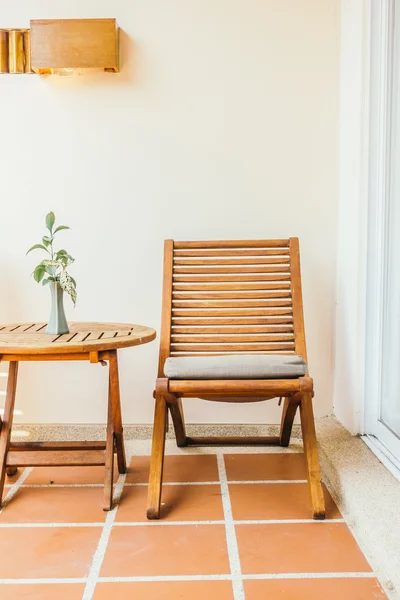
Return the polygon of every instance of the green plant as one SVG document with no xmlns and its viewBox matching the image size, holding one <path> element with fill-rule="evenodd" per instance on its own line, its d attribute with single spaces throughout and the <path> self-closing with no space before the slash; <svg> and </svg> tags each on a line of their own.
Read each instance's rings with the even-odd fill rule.
<svg viewBox="0 0 400 600">
<path fill-rule="evenodd" d="M 42 243 L 33 245 L 27 252 L 27 254 L 36 249 L 44 250 L 50 257 L 41 261 L 35 268 L 33 272 L 33 276 L 36 282 L 45 285 L 51 282 L 58 282 L 63 290 L 70 296 L 75 306 L 77 296 L 76 289 L 76 281 L 67 273 L 67 268 L 74 262 L 74 258 L 63 249 L 55 250 L 53 246 L 55 235 L 62 230 L 70 229 L 71 228 L 62 224 L 54 229 L 55 221 L 55 216 L 53 212 L 49 212 L 46 216 L 45 220 L 45 224 L 49 234 L 42 237 Z"/>
</svg>

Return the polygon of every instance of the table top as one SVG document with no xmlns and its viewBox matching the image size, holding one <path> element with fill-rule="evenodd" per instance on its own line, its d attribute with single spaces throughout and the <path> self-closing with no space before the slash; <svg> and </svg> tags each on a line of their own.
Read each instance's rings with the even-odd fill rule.
<svg viewBox="0 0 400 600">
<path fill-rule="evenodd" d="M 69 324 L 69 334 L 56 335 L 46 334 L 47 323 L 19 323 L 4 325 L 0 325 L 0 356 L 8 354 L 61 354 L 99 352 L 138 345 L 150 342 L 155 339 L 156 333 L 154 329 L 145 326 L 119 323 L 79 322 Z"/>
</svg>

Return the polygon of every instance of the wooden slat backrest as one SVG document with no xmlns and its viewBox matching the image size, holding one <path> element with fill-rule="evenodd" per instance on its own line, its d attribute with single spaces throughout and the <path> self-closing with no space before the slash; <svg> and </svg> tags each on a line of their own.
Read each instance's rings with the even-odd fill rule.
<svg viewBox="0 0 400 600">
<path fill-rule="evenodd" d="M 163 367 L 167 356 L 178 356 L 243 353 L 296 353 L 306 358 L 306 351 L 303 316 L 299 250 L 299 243 L 297 237 L 283 240 L 181 242 L 170 240 L 165 240 L 164 266 L 163 303 L 159 366 L 159 376 L 163 377 Z"/>
</svg>

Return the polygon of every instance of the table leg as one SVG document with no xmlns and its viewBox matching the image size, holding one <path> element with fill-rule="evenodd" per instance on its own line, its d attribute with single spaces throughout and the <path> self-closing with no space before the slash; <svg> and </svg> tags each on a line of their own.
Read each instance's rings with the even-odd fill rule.
<svg viewBox="0 0 400 600">
<path fill-rule="evenodd" d="M 4 488 L 6 472 L 7 455 L 10 442 L 13 418 L 16 392 L 18 369 L 18 362 L 9 362 L 9 369 L 3 422 L 1 422 L 0 441 L 0 507 L 1 505 L 3 492 Z"/>
<path fill-rule="evenodd" d="M 104 499 L 103 510 L 108 511 L 112 509 L 113 495 L 113 481 L 114 459 L 114 429 L 112 405 L 111 378 L 109 376 L 108 410 L 106 442 L 105 463 Z"/>
<path fill-rule="evenodd" d="M 117 454 L 118 468 L 120 474 L 126 473 L 126 462 L 123 435 L 120 398 L 117 352 L 113 351 L 110 356 L 109 363 L 109 383 L 108 406 L 107 434 L 106 449 L 105 474 L 104 501 L 104 510 L 111 510 L 112 506 L 113 486 L 114 452 L 114 446 Z"/>
<path fill-rule="evenodd" d="M 126 466 L 126 460 L 124 444 L 122 421 L 120 397 L 119 379 L 118 366 L 117 351 L 114 351 L 111 355 L 109 364 L 110 374 L 110 383 L 112 408 L 113 412 L 114 432 L 116 450 L 117 454 L 118 470 L 120 474 L 125 474 L 127 469 Z"/>
</svg>

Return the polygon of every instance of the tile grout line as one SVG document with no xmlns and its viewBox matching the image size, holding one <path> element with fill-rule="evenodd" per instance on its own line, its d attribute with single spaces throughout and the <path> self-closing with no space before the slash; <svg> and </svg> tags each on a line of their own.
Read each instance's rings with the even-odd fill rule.
<svg viewBox="0 0 400 600">
<path fill-rule="evenodd" d="M 46 584 L 50 585 L 59 584 L 73 584 L 86 583 L 88 578 L 76 578 L 70 577 L 72 578 L 25 578 L 17 579 L 4 578 L 0 579 L 0 585 L 35 585 L 39 584 L 42 585 Z"/>
<path fill-rule="evenodd" d="M 0 509 L 0 516 L 2 512 L 3 512 L 7 505 L 22 485 L 24 481 L 29 475 L 32 471 L 34 467 L 28 467 L 23 471 L 15 483 L 11 487 L 5 497 Z"/>
<path fill-rule="evenodd" d="M 241 575 L 243 580 L 297 579 L 338 579 L 342 578 L 346 579 L 351 578 L 361 579 L 366 578 L 376 578 L 376 574 L 373 571 L 369 572 L 341 572 L 301 573 L 289 573 L 251 574 Z M 158 581 L 162 582 L 173 581 L 217 581 L 219 580 L 234 581 L 234 576 L 226 574 L 211 574 L 209 575 L 172 575 L 150 576 L 104 577 L 99 577 L 97 581 L 102 583 L 121 582 L 147 582 Z"/>
<path fill-rule="evenodd" d="M 226 482 L 230 485 L 238 485 L 242 484 L 255 485 L 262 484 L 260 485 L 289 484 L 306 484 L 307 480 L 272 480 L 234 480 Z M 101 483 L 85 484 L 70 484 L 26 484 L 22 487 L 29 489 L 45 488 L 48 489 L 55 488 L 53 489 L 62 488 L 101 488 L 105 485 Z M 212 485 L 220 485 L 218 480 L 216 481 L 194 481 L 196 482 L 189 481 L 163 482 L 163 486 L 189 486 Z M 147 487 L 149 482 L 129 482 L 124 484 L 127 487 Z"/>
<path fill-rule="evenodd" d="M 0 529 L 4 529 L 13 528 L 17 529 L 30 528 L 63 528 L 92 527 L 103 528 L 105 524 L 104 520 L 103 522 L 73 522 L 69 523 L 61 522 L 54 522 L 32 523 L 0 523 Z"/>
<path fill-rule="evenodd" d="M 324 524 L 326 525 L 334 523 L 342 523 L 347 524 L 343 518 L 338 518 L 336 519 L 327 519 L 323 520 L 307 519 L 257 519 L 253 520 L 251 519 L 247 520 L 243 519 L 235 520 L 232 522 L 236 525 L 246 525 L 261 524 L 265 525 L 284 524 Z"/>
<path fill-rule="evenodd" d="M 264 580 L 299 579 L 351 579 L 376 578 L 376 574 L 372 571 L 368 572 L 324 572 L 292 573 L 256 574 L 247 574 L 242 576 L 244 580 Z"/>
<path fill-rule="evenodd" d="M 152 527 L 182 525 L 218 525 L 225 524 L 224 520 L 167 520 L 163 521 L 114 521 L 113 527 L 134 527 L 147 526 Z M 98 527 L 103 528 L 106 522 L 83 522 L 51 522 L 31 523 L 27 522 L 19 523 L 0 523 L 0 529 L 15 528 L 51 528 Z M 334 523 L 347 523 L 342 517 L 337 519 L 327 519 L 323 520 L 305 519 L 251 519 L 247 520 L 243 519 L 236 520 L 232 520 L 234 525 L 275 524 L 313 524 L 322 526 Z"/>
<path fill-rule="evenodd" d="M 119 505 L 119 501 L 123 491 L 126 477 L 126 473 L 121 475 L 120 475 L 114 489 L 113 500 L 115 504 L 114 508 L 108 512 L 99 541 L 94 555 L 92 560 L 92 564 L 89 573 L 82 600 L 91 600 L 93 596 L 101 568 L 107 548 L 111 532 Z"/>
<path fill-rule="evenodd" d="M 220 481 L 221 493 L 223 508 L 225 523 L 225 530 L 228 556 L 231 570 L 234 600 L 245 600 L 242 577 L 239 553 L 234 523 L 232 513 L 232 509 L 226 472 L 224 458 L 224 454 L 218 454 L 217 459 L 218 469 Z"/>
<path fill-rule="evenodd" d="M 307 480 L 297 479 L 289 480 L 291 479 L 281 480 L 277 480 L 272 479 L 268 480 L 226 480 L 229 485 L 235 484 L 234 485 L 248 484 L 249 485 L 260 485 L 288 484 L 307 484 Z M 219 485 L 219 481 L 188 481 L 184 482 L 178 481 L 176 482 L 163 482 L 163 486 L 186 486 L 190 485 L 194 486 L 205 485 Z M 141 483 L 128 483 L 124 484 L 128 487 L 143 486 L 148 486 L 148 483 Z"/>
<path fill-rule="evenodd" d="M 241 576 L 243 580 L 276 580 L 299 579 L 362 579 L 377 578 L 373 571 L 367 572 L 352 572 L 325 572 L 285 573 L 245 574 Z M 97 577 L 97 583 L 151 582 L 156 581 L 162 582 L 177 581 L 233 581 L 232 574 L 209 574 L 207 575 L 164 575 L 113 577 Z M 28 578 L 14 579 L 4 578 L 0 579 L 0 586 L 5 584 L 12 585 L 47 584 L 64 584 L 87 583 L 89 578 L 81 578 Z"/>
</svg>

